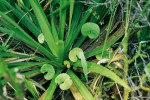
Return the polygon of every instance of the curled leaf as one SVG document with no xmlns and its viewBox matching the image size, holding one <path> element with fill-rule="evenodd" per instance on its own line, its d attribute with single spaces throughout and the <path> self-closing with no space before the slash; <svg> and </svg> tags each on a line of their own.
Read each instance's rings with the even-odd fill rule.
<svg viewBox="0 0 150 100">
<path fill-rule="evenodd" d="M 98 37 L 100 33 L 100 29 L 98 25 L 94 23 L 90 22 L 83 24 L 82 29 L 81 27 L 81 32 L 83 36 L 87 36 L 92 39 L 94 39 Z"/>
<path fill-rule="evenodd" d="M 73 49 L 69 52 L 69 58 L 72 62 L 76 62 L 78 60 L 78 58 L 81 58 L 81 54 L 83 53 L 83 50 L 79 48 L 75 48 Z M 77 57 L 79 57 L 77 58 Z"/>
<path fill-rule="evenodd" d="M 48 73 L 44 75 L 44 77 L 47 81 L 48 80 L 52 79 L 55 73 L 55 71 L 52 65 L 46 64 L 45 64 L 41 67 L 41 71 L 40 69 L 41 73 L 46 73 L 46 72 Z"/>
<path fill-rule="evenodd" d="M 87 73 L 88 73 L 86 60 L 82 49 L 78 48 L 76 48 L 72 49 L 69 53 L 69 58 L 72 62 L 76 62 L 78 59 L 79 58 L 80 59 L 82 64 L 83 70 L 86 80 L 88 80 L 87 77 Z"/>
<path fill-rule="evenodd" d="M 65 60 L 64 63 L 64 65 L 68 68 L 72 67 L 71 66 L 69 61 Z"/>
<path fill-rule="evenodd" d="M 44 43 L 44 36 L 45 35 L 41 34 L 38 36 L 38 39 L 39 43 L 42 43 L 40 44 Z"/>
<path fill-rule="evenodd" d="M 72 81 L 69 75 L 65 73 L 61 73 L 63 74 L 58 75 L 55 80 L 55 84 L 56 82 L 62 90 L 66 90 L 70 88 L 72 85 Z"/>
</svg>

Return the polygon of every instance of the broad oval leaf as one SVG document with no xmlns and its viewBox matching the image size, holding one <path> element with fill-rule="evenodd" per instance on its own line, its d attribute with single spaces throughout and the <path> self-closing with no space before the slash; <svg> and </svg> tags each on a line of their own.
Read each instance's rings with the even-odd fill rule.
<svg viewBox="0 0 150 100">
<path fill-rule="evenodd" d="M 83 24 L 82 29 L 81 27 L 81 31 L 82 35 L 87 36 L 91 39 L 94 39 L 98 37 L 100 33 L 100 29 L 98 25 L 94 23 L 90 22 Z"/>
<path fill-rule="evenodd" d="M 52 79 L 55 73 L 55 71 L 52 65 L 46 64 L 45 64 L 41 67 L 41 71 L 40 69 L 41 73 L 46 73 L 46 72 L 48 73 L 44 75 L 44 77 L 47 81 L 48 80 Z"/>
<path fill-rule="evenodd" d="M 70 88 L 72 85 L 72 81 L 69 75 L 65 73 L 61 73 L 63 74 L 58 75 L 55 80 L 55 84 L 56 82 L 62 90 L 66 90 Z"/>
</svg>

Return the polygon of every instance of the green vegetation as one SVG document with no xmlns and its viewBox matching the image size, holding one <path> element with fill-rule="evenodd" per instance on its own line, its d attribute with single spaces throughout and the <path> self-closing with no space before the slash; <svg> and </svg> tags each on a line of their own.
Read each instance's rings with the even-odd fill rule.
<svg viewBox="0 0 150 100">
<path fill-rule="evenodd" d="M 112 99 L 117 99 L 121 100 L 149 98 L 150 90 L 150 65 L 149 50 L 150 48 L 149 43 L 150 35 L 149 10 L 150 0 L 145 1 L 143 0 L 139 1 L 129 0 L 121 1 L 123 0 L 16 0 L 0 0 L 0 99 L 33 100 L 49 100 L 53 99 L 60 100 L 58 99 L 71 100 L 89 100 Z"/>
</svg>

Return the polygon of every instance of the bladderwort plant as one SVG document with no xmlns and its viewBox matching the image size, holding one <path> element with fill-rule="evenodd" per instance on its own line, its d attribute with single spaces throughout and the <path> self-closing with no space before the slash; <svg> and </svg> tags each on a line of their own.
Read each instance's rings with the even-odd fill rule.
<svg viewBox="0 0 150 100">
<path fill-rule="evenodd" d="M 55 98 L 55 92 L 58 92 L 58 86 L 62 91 L 66 91 L 70 90 L 72 94 L 76 99 L 80 97 L 86 100 L 95 100 L 98 95 L 96 90 L 95 95 L 90 87 L 95 87 L 94 83 L 99 79 L 99 74 L 112 80 L 107 83 L 114 86 L 118 84 L 124 88 L 124 100 L 128 99 L 131 89 L 128 85 L 127 79 L 128 69 L 128 59 L 123 57 L 127 55 L 128 45 L 128 27 L 129 19 L 128 13 L 130 12 L 126 12 L 126 19 L 124 23 L 119 22 L 120 16 L 117 18 L 115 18 L 117 10 L 119 6 L 118 0 L 115 0 L 112 2 L 111 13 L 109 8 L 107 8 L 105 4 L 105 0 L 93 0 L 87 4 L 80 0 L 23 0 L 25 1 L 19 0 L 15 2 L 15 0 L 0 0 L 0 30 L 4 35 L 7 34 L 3 40 L 0 47 L 0 79 L 1 77 L 0 84 L 0 98 L 13 98 L 7 92 L 7 87 L 11 88 L 11 92 L 15 93 L 15 98 L 21 100 L 26 99 L 26 91 L 29 91 L 32 95 L 34 99 L 46 100 L 50 100 Z M 124 48 L 125 54 L 117 54 L 118 52 L 112 54 L 108 50 L 116 41 L 120 39 L 124 34 L 124 38 L 122 43 Z M 123 59 L 124 63 L 124 69 L 125 71 L 121 76 L 118 71 L 111 70 L 112 67 L 110 63 L 119 59 Z M 106 57 L 109 63 L 105 66 L 98 64 L 90 59 L 95 59 L 95 57 L 101 61 Z M 100 38 L 104 38 L 100 46 L 96 41 L 100 42 Z M 50 85 L 45 89 L 42 85 L 46 83 Z M 106 22 L 105 18 L 110 20 L 104 25 L 99 25 Z M 96 45 L 95 48 L 90 47 L 89 44 Z M 129 10 L 129 3 L 127 3 L 127 11 Z M 94 72 L 95 78 L 91 79 Z M 110 17 L 108 18 L 109 13 L 110 13 Z M 111 35 L 112 31 L 114 35 Z M 115 30 L 117 27 L 117 31 Z M 103 27 L 104 29 L 100 28 Z"/>
</svg>

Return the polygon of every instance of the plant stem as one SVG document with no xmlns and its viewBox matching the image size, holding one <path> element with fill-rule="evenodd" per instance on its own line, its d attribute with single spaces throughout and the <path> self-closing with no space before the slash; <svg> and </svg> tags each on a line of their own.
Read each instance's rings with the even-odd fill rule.
<svg viewBox="0 0 150 100">
<path fill-rule="evenodd" d="M 128 73 L 128 69 L 129 65 L 128 58 L 126 56 L 128 52 L 128 44 L 129 30 L 128 31 L 129 23 L 129 18 L 130 14 L 129 9 L 130 11 L 129 4 L 129 0 L 126 0 L 126 9 L 125 24 L 125 33 L 123 41 L 123 47 L 125 56 L 124 61 L 124 80 L 126 83 L 127 84 L 128 84 L 127 77 Z M 129 94 L 130 91 L 128 89 L 124 88 L 124 100 L 128 100 Z M 131 0 L 130 4 L 132 4 L 132 0 Z"/>
</svg>

